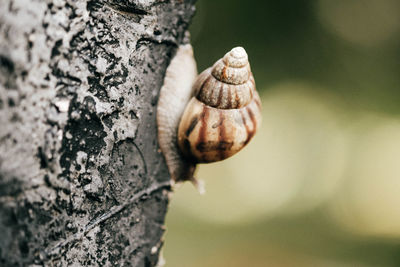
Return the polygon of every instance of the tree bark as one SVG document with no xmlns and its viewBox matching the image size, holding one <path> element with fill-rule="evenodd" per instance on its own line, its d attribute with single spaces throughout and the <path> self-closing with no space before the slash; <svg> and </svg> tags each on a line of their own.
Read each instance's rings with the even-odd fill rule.
<svg viewBox="0 0 400 267">
<path fill-rule="evenodd" d="M 187 41 L 185 33 L 194 11 L 194 0 L 129 0 L 87 1 L 65 0 L 1 0 L 0 8 L 0 266 L 153 266 L 157 264 L 164 228 L 164 219 L 167 209 L 170 177 L 163 157 L 158 148 L 156 124 L 156 104 L 166 68 L 178 45 Z"/>
</svg>

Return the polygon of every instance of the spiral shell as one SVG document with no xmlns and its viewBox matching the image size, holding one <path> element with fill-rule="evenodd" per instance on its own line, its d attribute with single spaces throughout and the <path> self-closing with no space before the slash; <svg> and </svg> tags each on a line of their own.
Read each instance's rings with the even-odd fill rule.
<svg viewBox="0 0 400 267">
<path fill-rule="evenodd" d="M 251 72 L 247 54 L 242 47 L 236 47 L 229 52 L 212 66 L 201 73 L 193 85 L 194 96 L 187 105 L 180 122 L 178 132 L 178 145 L 183 154 L 192 162 L 203 163 L 219 161 L 229 157 L 241 150 L 252 138 L 261 123 L 261 104 L 259 96 L 256 91 L 254 79 Z"/>
</svg>

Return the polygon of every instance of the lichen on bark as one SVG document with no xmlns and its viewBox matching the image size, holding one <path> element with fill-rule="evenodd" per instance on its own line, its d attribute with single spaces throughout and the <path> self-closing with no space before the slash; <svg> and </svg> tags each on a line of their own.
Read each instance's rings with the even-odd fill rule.
<svg viewBox="0 0 400 267">
<path fill-rule="evenodd" d="M 158 95 L 166 68 L 178 45 L 183 42 L 187 28 L 194 11 L 194 1 L 132 0 L 87 1 L 59 0 L 55 1 L 3 0 L 0 4 L 0 230 L 0 266 L 42 265 L 47 266 L 155 266 L 162 243 L 163 226 L 168 202 L 169 176 L 163 157 L 158 149 L 155 113 Z"/>
</svg>

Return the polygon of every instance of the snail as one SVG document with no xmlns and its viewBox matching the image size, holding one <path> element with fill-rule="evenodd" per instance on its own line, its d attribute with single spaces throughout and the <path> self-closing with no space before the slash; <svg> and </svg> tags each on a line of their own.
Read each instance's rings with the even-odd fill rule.
<svg viewBox="0 0 400 267">
<path fill-rule="evenodd" d="M 158 141 L 165 158 L 172 180 L 178 182 L 189 180 L 196 184 L 196 180 L 193 176 L 197 163 L 208 163 L 223 160 L 233 155 L 239 151 L 251 140 L 261 123 L 261 102 L 255 87 L 254 77 L 251 72 L 246 51 L 241 47 L 237 47 L 228 52 L 211 67 L 205 70 L 198 76 L 192 48 L 190 43 L 179 47 L 177 52 L 167 69 L 163 85 L 161 88 L 158 102 L 157 111 Z"/>
</svg>

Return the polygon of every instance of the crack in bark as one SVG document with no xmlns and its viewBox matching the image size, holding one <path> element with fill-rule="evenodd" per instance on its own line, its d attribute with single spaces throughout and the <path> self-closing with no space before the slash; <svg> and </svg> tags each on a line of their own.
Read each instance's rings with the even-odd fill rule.
<svg viewBox="0 0 400 267">
<path fill-rule="evenodd" d="M 170 191 L 171 185 L 170 181 L 160 183 L 156 183 L 149 187 L 143 190 L 138 192 L 132 196 L 127 200 L 121 204 L 114 206 L 107 212 L 99 216 L 90 222 L 82 228 L 78 230 L 78 232 L 68 237 L 64 240 L 59 242 L 55 245 L 42 251 L 41 256 L 44 261 L 49 260 L 51 256 L 58 253 L 58 250 L 62 248 L 68 244 L 74 241 L 81 239 L 85 234 L 91 230 L 96 226 L 110 218 L 120 212 L 129 205 L 133 204 L 138 200 L 143 197 L 148 196 L 157 191 L 163 189 L 169 189 Z"/>
<path fill-rule="evenodd" d="M 147 166 L 147 163 L 144 157 L 143 153 L 136 143 L 134 142 L 132 142 L 135 147 L 137 150 L 144 165 L 145 176 L 146 175 L 148 174 Z"/>
<path fill-rule="evenodd" d="M 149 35 L 145 35 L 147 36 L 144 36 L 139 39 L 138 40 L 136 44 L 136 50 L 138 50 L 143 44 L 150 43 L 159 44 L 163 44 L 175 47 L 178 47 L 178 43 L 173 39 L 169 38 L 161 38 Z"/>
<path fill-rule="evenodd" d="M 111 9 L 116 12 L 121 14 L 130 16 L 135 15 L 142 16 L 147 15 L 150 13 L 146 10 L 142 9 L 138 7 L 132 3 L 132 6 L 128 5 L 122 5 L 119 3 L 105 3 L 105 6 Z"/>
</svg>

